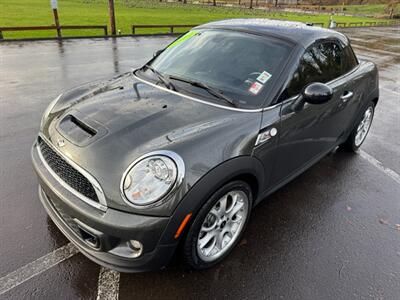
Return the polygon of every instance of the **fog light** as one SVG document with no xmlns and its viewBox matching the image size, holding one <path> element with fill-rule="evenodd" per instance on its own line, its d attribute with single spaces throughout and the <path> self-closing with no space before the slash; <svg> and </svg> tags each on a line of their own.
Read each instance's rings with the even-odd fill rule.
<svg viewBox="0 0 400 300">
<path fill-rule="evenodd" d="M 142 254 L 143 248 L 143 246 L 139 241 L 135 240 L 129 240 L 127 243 L 129 247 L 132 252 L 131 256 L 134 257 L 138 257 Z"/>
</svg>

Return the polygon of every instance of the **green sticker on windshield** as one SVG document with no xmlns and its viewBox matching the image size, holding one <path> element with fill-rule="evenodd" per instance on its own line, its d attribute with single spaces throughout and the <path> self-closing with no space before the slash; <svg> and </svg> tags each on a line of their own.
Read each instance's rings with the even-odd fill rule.
<svg viewBox="0 0 400 300">
<path fill-rule="evenodd" d="M 195 30 L 191 30 L 193 31 L 190 31 L 178 39 L 168 46 L 168 48 L 170 48 L 174 47 L 179 44 L 180 44 L 185 41 L 189 39 L 199 33 L 199 32 Z"/>
</svg>

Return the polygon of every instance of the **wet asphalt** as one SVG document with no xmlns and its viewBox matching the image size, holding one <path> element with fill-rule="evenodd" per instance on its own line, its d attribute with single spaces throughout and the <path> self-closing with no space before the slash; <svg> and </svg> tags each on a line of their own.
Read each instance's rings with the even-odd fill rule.
<svg viewBox="0 0 400 300">
<path fill-rule="evenodd" d="M 209 270 L 193 272 L 187 270 L 177 261 L 166 270 L 137 274 L 120 274 L 119 299 L 224 298 L 243 299 L 400 299 L 400 224 L 400 196 L 400 184 L 386 173 L 360 155 L 336 151 L 264 201 L 255 209 L 243 239 L 240 244 L 224 262 Z M 82 83 L 124 72 L 141 65 L 156 51 L 171 41 L 171 37 L 139 37 L 135 38 L 69 40 L 61 42 L 53 41 L 0 43 L 0 278 L 68 243 L 64 237 L 46 215 L 37 197 L 37 181 L 30 163 L 30 148 L 37 133 L 42 112 L 50 101 L 63 91 Z M 400 174 L 400 28 L 363 28 L 341 30 L 349 35 L 359 58 L 372 60 L 379 65 L 381 98 L 370 133 L 361 149 L 395 172 Z M 0 299 L 95 299 L 98 292 L 99 266 L 78 254 L 0 295 Z"/>
</svg>

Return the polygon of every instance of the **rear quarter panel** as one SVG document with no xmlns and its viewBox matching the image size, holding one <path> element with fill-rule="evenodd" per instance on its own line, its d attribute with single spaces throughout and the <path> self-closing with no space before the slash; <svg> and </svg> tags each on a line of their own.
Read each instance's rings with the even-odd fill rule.
<svg viewBox="0 0 400 300">
<path fill-rule="evenodd" d="M 377 66 L 373 62 L 365 61 L 361 61 L 357 68 L 351 71 L 348 75 L 349 84 L 353 86 L 354 94 L 355 101 L 350 104 L 355 106 L 351 109 L 352 115 L 350 125 L 348 129 L 348 133 L 350 133 L 359 119 L 363 113 L 367 105 L 372 101 L 377 102 L 379 98 L 379 79 Z"/>
</svg>

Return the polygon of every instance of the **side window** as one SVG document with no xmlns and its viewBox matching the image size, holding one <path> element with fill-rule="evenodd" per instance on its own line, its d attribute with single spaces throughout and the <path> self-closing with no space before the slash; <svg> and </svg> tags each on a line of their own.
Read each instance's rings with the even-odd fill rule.
<svg viewBox="0 0 400 300">
<path fill-rule="evenodd" d="M 340 76 L 342 72 L 342 50 L 335 42 L 325 42 L 313 46 L 306 51 L 300 60 L 299 65 L 288 85 L 286 89 L 281 96 L 280 101 L 299 94 L 304 87 L 313 82 L 319 82 L 326 83 Z"/>
<path fill-rule="evenodd" d="M 342 73 L 344 74 L 348 72 L 354 68 L 358 65 L 358 61 L 353 51 L 350 46 L 346 46 L 343 51 L 343 66 Z"/>
<path fill-rule="evenodd" d="M 323 66 L 323 70 L 325 75 L 322 82 L 325 83 L 334 79 L 342 75 L 342 50 L 336 43 L 332 42 L 327 42 L 319 45 L 318 48 L 321 54 L 320 61 Z"/>
</svg>

